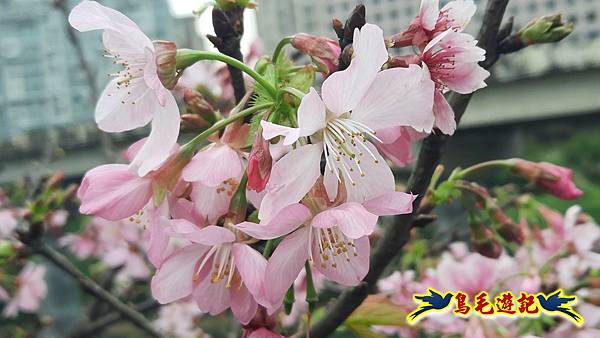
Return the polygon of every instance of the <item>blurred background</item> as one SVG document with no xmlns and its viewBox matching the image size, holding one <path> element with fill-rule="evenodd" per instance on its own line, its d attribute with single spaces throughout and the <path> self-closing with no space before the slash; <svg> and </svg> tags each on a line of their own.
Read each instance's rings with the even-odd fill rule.
<svg viewBox="0 0 600 338">
<path fill-rule="evenodd" d="M 449 168 L 464 166 L 490 159 L 520 157 L 535 161 L 547 161 L 574 168 L 575 181 L 585 194 L 577 203 L 596 219 L 600 219 L 600 144 L 600 0 L 512 0 L 508 9 L 508 16 L 514 16 L 517 31 L 531 19 L 560 11 L 566 21 L 575 22 L 575 31 L 559 44 L 533 46 L 513 55 L 504 56 L 494 68 L 487 88 L 477 93 L 443 159 Z M 40 177 L 57 170 L 63 170 L 68 181 L 78 182 L 87 170 L 103 163 L 119 161 L 119 151 L 147 132 L 142 130 L 119 134 L 103 134 L 97 128 L 93 120 L 95 99 L 108 81 L 107 74 L 113 71 L 110 62 L 102 57 L 101 33 L 95 32 L 71 34 L 66 19 L 69 11 L 78 0 L 0 0 L 0 185 L 8 185 L 28 177 Z M 245 36 L 242 44 L 245 52 L 259 39 L 264 52 L 269 54 L 281 38 L 299 32 L 335 37 L 330 25 L 333 16 L 344 20 L 358 0 L 258 0 L 257 11 L 246 11 Z M 208 49 L 213 48 L 203 35 L 212 33 L 210 10 L 198 17 L 191 12 L 203 5 L 204 0 L 105 0 L 99 2 L 121 11 L 135 21 L 150 38 L 176 41 L 180 48 Z M 81 316 L 79 291 L 74 281 L 50 267 L 48 300 L 42 311 L 56 318 L 53 329 L 61 333 Z M 402 31 L 417 13 L 420 0 L 363 0 L 367 7 L 367 21 L 381 25 L 387 36 Z M 542 195 L 541 200 L 561 211 L 573 203 Z M 507 173 L 488 172 L 481 179 L 490 184 L 501 184 Z M 481 5 L 468 31 L 475 34 L 480 22 Z M 212 321 L 201 325 L 219 325 L 227 332 L 227 321 Z"/>
</svg>

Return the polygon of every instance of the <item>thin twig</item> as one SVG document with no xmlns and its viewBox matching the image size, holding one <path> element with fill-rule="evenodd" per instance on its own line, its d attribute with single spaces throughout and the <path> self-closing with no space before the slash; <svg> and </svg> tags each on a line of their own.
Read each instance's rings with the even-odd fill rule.
<svg viewBox="0 0 600 338">
<path fill-rule="evenodd" d="M 91 295 L 102 300 L 120 314 L 124 318 L 130 321 L 145 332 L 149 337 L 161 338 L 163 337 L 142 314 L 122 302 L 84 274 L 74 266 L 65 256 L 43 243 L 37 243 L 33 248 L 34 252 L 46 258 L 68 274 L 75 278 L 79 283 L 83 289 Z"/>
<path fill-rule="evenodd" d="M 343 292 L 340 296 L 330 307 L 326 315 L 311 328 L 311 336 L 318 337 L 325 337 L 334 332 L 366 298 L 368 294 L 376 291 L 376 285 L 384 270 L 409 240 L 414 216 L 410 214 L 397 216 L 394 223 L 388 227 L 371 255 L 369 272 L 361 284 Z M 426 191 L 434 171 L 441 159 L 443 148 L 451 137 L 437 132 L 427 137 L 424 141 L 416 164 L 409 180 L 407 191 L 420 195 L 413 204 L 413 210 L 417 211 L 422 197 Z M 478 36 L 479 46 L 486 50 L 486 59 L 481 65 L 486 68 L 491 67 L 498 59 L 499 55 L 497 51 L 497 37 L 504 13 L 509 0 L 489 0 L 487 6 L 482 25 Z M 458 123 L 465 111 L 472 94 L 463 95 L 452 93 L 448 100 L 454 111 Z"/>
<path fill-rule="evenodd" d="M 91 322 L 83 324 L 80 329 L 77 330 L 70 335 L 70 338 L 88 338 L 99 334 L 107 328 L 112 325 L 124 319 L 123 314 L 115 312 L 111 312 Z M 154 299 L 149 299 L 135 307 L 135 310 L 141 313 L 151 311 L 160 307 L 160 304 L 153 300 Z"/>
</svg>

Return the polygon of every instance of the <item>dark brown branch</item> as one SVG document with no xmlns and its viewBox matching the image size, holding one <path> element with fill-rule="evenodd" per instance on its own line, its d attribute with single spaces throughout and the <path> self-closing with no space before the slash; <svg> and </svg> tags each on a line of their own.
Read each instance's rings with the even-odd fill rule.
<svg viewBox="0 0 600 338">
<path fill-rule="evenodd" d="M 311 328 L 310 333 L 311 337 L 325 337 L 334 332 L 363 301 L 369 293 L 376 291 L 376 284 L 387 266 L 409 240 L 409 234 L 413 224 L 414 214 L 396 216 L 394 224 L 388 227 L 375 248 L 371 256 L 369 272 L 362 283 L 343 292 L 330 308 L 326 315 Z M 419 195 L 413 206 L 413 210 L 418 210 L 421 198 L 425 193 L 433 173 L 441 158 L 443 149 L 450 137 L 439 133 L 428 136 L 424 141 L 419 156 L 409 180 L 407 191 Z M 478 37 L 480 47 L 486 49 L 486 59 L 481 65 L 486 68 L 491 67 L 498 59 L 498 34 L 508 0 L 489 0 Z M 453 108 L 458 123 L 464 113 L 472 95 L 463 95 L 452 93 L 447 99 Z"/>
<path fill-rule="evenodd" d="M 151 323 L 139 312 L 123 303 L 117 298 L 105 290 L 99 285 L 84 274 L 74 266 L 70 262 L 67 258 L 44 243 L 36 243 L 32 248 L 34 252 L 44 257 L 53 263 L 62 270 L 76 279 L 84 290 L 91 295 L 102 300 L 118 313 L 124 318 L 130 321 L 145 332 L 149 337 L 162 338 L 161 334 L 155 330 Z"/>
<path fill-rule="evenodd" d="M 234 5 L 227 9 L 221 9 L 215 6 L 212 11 L 212 18 L 214 29 L 216 36 L 207 35 L 208 38 L 219 51 L 224 54 L 243 62 L 243 56 L 240 47 L 240 42 L 244 32 L 243 18 L 244 8 Z M 231 77 L 231 81 L 234 91 L 236 102 L 240 102 L 246 93 L 246 89 L 242 71 L 234 67 L 228 65 L 228 70 Z"/>
<path fill-rule="evenodd" d="M 88 338 L 93 336 L 98 335 L 107 328 L 112 325 L 124 319 L 122 313 L 112 312 L 101 317 L 89 323 L 82 325 L 80 329 L 77 330 L 70 335 L 70 338 Z M 154 310 L 160 307 L 160 304 L 152 299 L 150 299 L 136 306 L 135 305 L 135 310 L 142 313 Z"/>
</svg>

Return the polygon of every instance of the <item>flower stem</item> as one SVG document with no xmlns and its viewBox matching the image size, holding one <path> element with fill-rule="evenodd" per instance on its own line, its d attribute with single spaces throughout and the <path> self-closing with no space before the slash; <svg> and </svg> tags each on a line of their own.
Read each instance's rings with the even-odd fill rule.
<svg viewBox="0 0 600 338">
<path fill-rule="evenodd" d="M 258 73 L 240 61 L 224 54 L 207 51 L 202 51 L 187 49 L 178 49 L 176 59 L 177 69 L 184 69 L 201 60 L 214 60 L 223 62 L 246 73 L 269 92 L 273 98 L 276 98 L 278 93 L 277 89 Z"/>
<path fill-rule="evenodd" d="M 294 285 L 292 284 L 286 293 L 284 299 L 284 309 L 286 314 L 288 315 L 290 314 L 293 307 L 294 301 L 295 303 L 295 294 Z"/>
<path fill-rule="evenodd" d="M 489 168 L 494 167 L 510 167 L 514 164 L 509 160 L 492 160 L 476 164 L 470 167 L 464 169 L 459 172 L 456 178 L 461 179 L 478 171 Z"/>
<path fill-rule="evenodd" d="M 206 139 L 212 134 L 228 125 L 229 124 L 238 120 L 246 116 L 261 110 L 271 107 L 274 103 L 263 103 L 248 108 L 243 110 L 238 113 L 227 118 L 219 121 L 195 137 L 187 143 L 181 147 L 181 152 L 191 152 L 195 151 L 198 146 Z"/>
<path fill-rule="evenodd" d="M 283 38 L 278 44 L 275 49 L 273 53 L 272 62 L 274 64 L 276 64 L 277 60 L 282 52 L 285 45 L 289 44 L 293 38 L 290 36 L 287 37 Z"/>
</svg>

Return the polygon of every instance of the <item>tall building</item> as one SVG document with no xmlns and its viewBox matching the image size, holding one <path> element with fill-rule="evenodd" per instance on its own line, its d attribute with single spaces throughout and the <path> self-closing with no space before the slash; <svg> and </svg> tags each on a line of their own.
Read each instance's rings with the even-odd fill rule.
<svg viewBox="0 0 600 338">
<path fill-rule="evenodd" d="M 575 23 L 575 30 L 569 37 L 557 44 L 532 46 L 512 55 L 505 55 L 493 70 L 494 76 L 487 82 L 496 88 L 492 91 L 483 91 L 477 95 L 469 109 L 478 113 L 466 114 L 463 127 L 477 126 L 592 112 L 600 113 L 600 96 L 596 94 L 600 69 L 600 0 L 520 0 L 510 2 L 505 17 L 514 16 L 516 29 L 523 27 L 532 19 L 561 11 L 564 20 Z M 400 32 L 407 27 L 419 10 L 420 0 L 331 0 L 327 1 L 313 0 L 258 0 L 258 30 L 267 51 L 272 50 L 281 38 L 299 32 L 335 37 L 330 23 L 334 16 L 344 21 L 357 3 L 366 4 L 367 21 L 381 26 L 387 36 Z M 475 0 L 478 9 L 466 31 L 475 35 L 480 23 L 486 0 Z M 441 7 L 449 0 L 441 0 Z"/>
<path fill-rule="evenodd" d="M 67 27 L 63 14 L 52 7 L 50 0 L 0 0 L 0 66 L 0 139 L 14 138 L 35 130 L 78 124 L 93 121 L 93 111 L 94 101 L 90 96 L 89 86 L 66 32 Z M 144 1 L 124 0 L 110 0 L 101 2 L 118 10 L 131 17 L 142 29 L 146 34 L 154 39 L 174 39 L 174 21 L 169 14 L 169 9 L 166 0 L 148 0 Z M 107 74 L 115 70 L 108 60 L 101 60 L 102 50 L 101 36 L 100 32 L 78 33 L 77 38 L 81 40 L 87 60 L 96 76 L 98 88 L 103 88 L 107 81 Z M 68 1 L 69 5 L 73 6 L 80 1 Z"/>
</svg>

